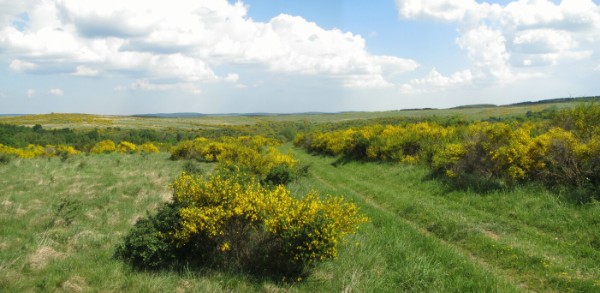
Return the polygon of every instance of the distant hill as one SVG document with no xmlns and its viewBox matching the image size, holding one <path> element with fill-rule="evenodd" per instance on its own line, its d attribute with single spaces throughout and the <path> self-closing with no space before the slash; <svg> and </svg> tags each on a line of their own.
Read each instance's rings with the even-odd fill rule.
<svg viewBox="0 0 600 293">
<path fill-rule="evenodd" d="M 164 113 L 144 114 L 140 114 L 132 115 L 133 117 L 152 118 L 189 118 L 202 117 L 207 116 L 206 114 L 187 112 L 185 113 Z"/>
<path fill-rule="evenodd" d="M 232 113 L 212 114 L 208 114 L 189 112 L 185 112 L 183 113 L 164 113 L 144 114 L 140 114 L 132 115 L 133 117 L 150 118 L 186 118 L 209 117 L 214 117 L 225 116 L 229 117 L 234 116 L 257 117 L 266 116 L 264 117 L 273 116 L 301 115 L 309 115 L 332 114 L 342 113 L 340 112 L 335 113 L 323 112 L 313 112 L 291 113 L 266 113 L 262 112 L 250 113 Z"/>
<path fill-rule="evenodd" d="M 0 117 L 15 116 L 25 116 L 30 114 L 0 114 Z"/>
<path fill-rule="evenodd" d="M 563 98 L 547 99 L 536 101 L 531 101 L 521 102 L 503 105 L 487 104 L 479 104 L 463 105 L 450 108 L 451 109 L 459 109 L 482 108 L 505 107 L 526 106 L 546 104 L 568 103 L 571 102 L 600 102 L 600 96 L 589 96 L 591 97 Z"/>
<path fill-rule="evenodd" d="M 485 108 L 498 107 L 497 105 L 493 104 L 474 104 L 470 105 L 465 105 L 457 106 L 450 109 L 462 109 L 479 108 Z"/>
<path fill-rule="evenodd" d="M 533 101 L 515 103 L 503 106 L 525 106 L 529 105 L 546 104 L 564 103 L 573 102 L 600 102 L 600 96 L 591 96 L 593 97 L 588 97 L 568 98 L 564 98 L 548 99 L 537 101 Z"/>
</svg>

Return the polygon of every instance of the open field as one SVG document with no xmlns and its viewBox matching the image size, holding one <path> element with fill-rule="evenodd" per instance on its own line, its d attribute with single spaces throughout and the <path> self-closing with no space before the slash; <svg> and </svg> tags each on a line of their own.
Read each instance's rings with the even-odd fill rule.
<svg viewBox="0 0 600 293">
<path fill-rule="evenodd" d="M 75 114 L 50 114 L 19 116 L 0 116 L 0 123 L 29 126 L 39 124 L 48 129 L 67 128 L 82 129 L 116 127 L 127 129 L 177 129 L 184 130 L 189 129 L 208 128 L 222 126 L 253 125 L 262 122 L 290 122 L 307 121 L 313 123 L 332 123 L 353 120 L 359 120 L 402 117 L 409 118 L 448 117 L 455 117 L 468 120 L 475 120 L 496 117 L 502 118 L 519 115 L 523 115 L 530 111 L 539 112 L 548 109 L 560 109 L 577 105 L 582 102 L 567 102 L 563 103 L 543 103 L 537 104 L 494 107 L 471 107 L 446 109 L 405 110 L 399 111 L 371 112 L 347 112 L 331 114 L 307 114 L 261 115 L 207 116 L 188 118 L 169 118 L 101 115 Z"/>
<path fill-rule="evenodd" d="M 311 164 L 311 175 L 288 187 L 299 194 L 311 189 L 330 194 L 342 194 L 358 204 L 371 220 L 342 246 L 339 258 L 319 265 L 308 278 L 298 283 L 280 283 L 222 271 L 138 272 L 112 257 L 116 245 L 137 219 L 171 197 L 167 185 L 182 169 L 183 162 L 170 160 L 163 154 L 149 156 L 117 154 L 73 157 L 63 162 L 59 159 L 17 159 L 0 166 L 0 201 L 3 207 L 0 216 L 2 231 L 0 259 L 0 290 L 6 292 L 29 291 L 52 291 L 77 292 L 90 290 L 111 291 L 199 291 L 208 292 L 227 291 L 354 292 L 425 291 L 459 292 L 478 291 L 516 292 L 520 291 L 593 292 L 600 289 L 600 254 L 598 246 L 600 206 L 597 202 L 578 207 L 536 187 L 525 187 L 510 191 L 485 194 L 447 190 L 442 183 L 426 179 L 427 171 L 419 167 L 371 163 L 351 163 L 334 166 L 335 159 L 309 155 L 299 150 L 286 146 L 301 161 Z"/>
<path fill-rule="evenodd" d="M 438 177 L 424 164 L 410 165 L 392 161 L 362 160 L 341 155 L 334 156 L 316 155 L 287 143 L 277 148 L 310 168 L 307 175 L 288 184 L 287 188 L 298 196 L 313 190 L 321 194 L 342 195 L 355 204 L 369 219 L 357 232 L 343 241 L 336 259 L 319 263 L 309 274 L 293 281 L 250 275 L 227 269 L 184 267 L 176 270 L 140 271 L 114 256 L 115 251 L 138 219 L 154 212 L 173 197 L 169 185 L 182 171 L 191 167 L 206 174 L 214 171 L 216 163 L 170 160 L 167 153 L 121 153 L 97 154 L 83 152 L 73 155 L 25 159 L 3 153 L 0 162 L 0 292 L 56 291 L 61 292 L 303 292 L 600 292 L 600 201 L 593 195 L 586 201 L 575 201 L 568 187 L 553 189 L 534 181 L 476 192 L 472 188 L 452 185 Z M 457 117 L 473 120 L 494 117 L 524 116 L 529 111 L 538 112 L 553 106 L 557 109 L 573 107 L 575 103 L 518 106 L 368 113 L 180 118 L 149 118 L 68 114 L 57 114 L 0 118 L 0 123 L 32 126 L 39 123 L 45 129 L 70 127 L 75 129 L 108 128 L 171 130 L 191 130 L 200 128 L 240 126 L 244 134 L 256 132 L 278 138 L 289 137 L 277 132 L 286 127 L 286 122 L 307 122 L 317 125 L 358 120 L 405 117 Z M 264 123 L 282 123 L 280 128 L 260 129 Z M 177 149 L 173 144 L 164 144 L 164 149 Z M 179 150 L 193 149 L 189 145 Z"/>
</svg>

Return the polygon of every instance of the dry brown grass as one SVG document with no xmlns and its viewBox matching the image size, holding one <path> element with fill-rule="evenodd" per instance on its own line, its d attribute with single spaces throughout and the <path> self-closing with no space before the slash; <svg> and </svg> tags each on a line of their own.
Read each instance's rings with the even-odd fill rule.
<svg viewBox="0 0 600 293">
<path fill-rule="evenodd" d="M 43 246 L 38 248 L 35 252 L 28 257 L 28 263 L 29 267 L 33 270 L 40 270 L 44 268 L 47 264 L 53 260 L 63 258 L 65 254 L 58 252 L 51 247 L 47 246 Z"/>
</svg>

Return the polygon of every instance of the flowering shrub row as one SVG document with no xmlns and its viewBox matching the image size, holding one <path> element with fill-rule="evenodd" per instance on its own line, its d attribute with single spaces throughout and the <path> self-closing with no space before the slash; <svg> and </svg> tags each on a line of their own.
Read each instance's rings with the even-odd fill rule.
<svg viewBox="0 0 600 293">
<path fill-rule="evenodd" d="M 509 185 L 526 181 L 541 181 L 554 186 L 564 186 L 600 190 L 600 106 L 589 104 L 585 107 L 563 110 L 551 121 L 517 123 L 491 122 L 475 122 L 468 125 L 441 126 L 435 123 L 417 123 L 398 126 L 384 125 L 374 125 L 331 132 L 316 132 L 299 134 L 295 140 L 295 144 L 314 152 L 332 155 L 340 155 L 367 160 L 380 160 L 427 164 L 437 174 L 456 180 L 464 176 L 474 176 L 484 180 L 497 180 Z"/>
<path fill-rule="evenodd" d="M 350 129 L 331 132 L 318 132 L 298 135 L 295 140 L 296 146 L 302 146 L 311 151 L 333 155 L 344 155 L 363 159 L 393 161 L 400 161 L 410 163 L 415 163 L 421 160 L 430 158 L 435 149 L 436 145 L 452 138 L 456 132 L 455 127 L 443 127 L 434 123 L 423 122 L 398 126 L 377 124 L 356 129 Z"/>
<path fill-rule="evenodd" d="M 138 146 L 130 142 L 122 141 L 118 144 L 116 144 L 110 140 L 105 140 L 97 143 L 91 148 L 90 153 L 96 154 L 117 152 L 122 153 L 136 153 L 140 152 L 147 153 L 158 153 L 159 151 L 158 147 L 151 143 L 145 143 Z"/>
<path fill-rule="evenodd" d="M 60 156 L 71 156 L 80 153 L 71 146 L 61 145 L 48 145 L 44 146 L 36 145 L 31 144 L 24 148 L 16 148 L 0 144 L 0 154 L 4 154 L 11 155 L 21 158 L 51 157 Z"/>
<path fill-rule="evenodd" d="M 475 174 L 484 178 L 498 178 L 511 184 L 521 181 L 542 181 L 555 185 L 580 187 L 591 186 L 600 186 L 600 136 L 594 136 L 587 140 L 578 138 L 571 132 L 558 127 L 554 127 L 535 136 L 531 127 L 527 125 L 514 127 L 501 123 L 478 123 L 468 126 L 461 142 L 448 144 L 441 148 L 434 156 L 431 164 L 435 171 L 442 172 L 447 176 L 453 178 L 458 177 L 463 173 Z"/>
<path fill-rule="evenodd" d="M 0 154 L 12 155 L 21 158 L 53 157 L 60 156 L 73 156 L 81 153 L 81 151 L 75 149 L 74 147 L 65 145 L 49 145 L 43 146 L 31 144 L 24 148 L 16 148 L 0 144 Z M 117 152 L 122 153 L 135 153 L 139 152 L 148 153 L 158 153 L 159 149 L 152 143 L 147 143 L 137 146 L 132 143 L 124 141 L 121 142 L 117 145 L 113 142 L 109 140 L 105 140 L 94 145 L 90 152 L 94 154 Z"/>
</svg>

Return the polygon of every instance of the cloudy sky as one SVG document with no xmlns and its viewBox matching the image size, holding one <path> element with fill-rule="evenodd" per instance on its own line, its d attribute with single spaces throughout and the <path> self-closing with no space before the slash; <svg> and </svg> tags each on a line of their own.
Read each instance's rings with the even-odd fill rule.
<svg viewBox="0 0 600 293">
<path fill-rule="evenodd" d="M 520 0 L 516 1 L 432 0 L 361 1 L 357 0 L 243 0 L 154 0 L 134 1 L 112 0 L 0 0 L 0 113 L 63 113 L 129 114 L 165 112 L 238 113 L 242 112 L 371 111 L 429 107 L 440 108 L 479 103 L 501 104 L 550 98 L 600 95 L 600 2 L 588 0 Z"/>
</svg>

